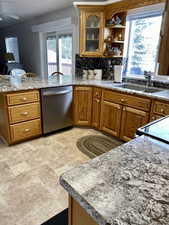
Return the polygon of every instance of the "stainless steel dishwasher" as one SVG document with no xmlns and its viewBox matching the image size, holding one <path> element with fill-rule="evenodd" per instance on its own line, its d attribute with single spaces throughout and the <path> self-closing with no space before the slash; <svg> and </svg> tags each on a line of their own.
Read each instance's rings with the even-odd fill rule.
<svg viewBox="0 0 169 225">
<path fill-rule="evenodd" d="M 73 118 L 72 107 L 73 91 L 72 86 L 67 86 L 65 87 L 61 87 L 47 88 L 41 89 L 42 110 L 43 131 L 44 135 L 45 134 L 59 130 L 64 128 L 73 126 Z"/>
</svg>

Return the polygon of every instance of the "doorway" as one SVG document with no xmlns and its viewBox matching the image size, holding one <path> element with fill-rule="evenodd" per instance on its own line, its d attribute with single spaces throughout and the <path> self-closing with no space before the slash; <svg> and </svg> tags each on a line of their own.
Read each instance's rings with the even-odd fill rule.
<svg viewBox="0 0 169 225">
<path fill-rule="evenodd" d="M 72 34 L 66 33 L 62 34 L 54 33 L 47 33 L 46 42 L 46 46 L 47 62 L 47 66 L 48 76 L 55 72 L 60 72 L 68 76 L 72 75 L 72 54 L 73 56 L 72 49 L 72 44 L 73 46 L 72 39 Z"/>
</svg>

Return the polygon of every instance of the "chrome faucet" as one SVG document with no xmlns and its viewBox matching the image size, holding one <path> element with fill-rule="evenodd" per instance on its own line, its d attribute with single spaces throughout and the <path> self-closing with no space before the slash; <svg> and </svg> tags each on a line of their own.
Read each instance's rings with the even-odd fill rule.
<svg viewBox="0 0 169 225">
<path fill-rule="evenodd" d="M 151 71 L 147 72 L 149 71 L 144 71 L 144 76 L 146 80 L 146 87 L 151 87 L 152 85 L 152 72 Z"/>
</svg>

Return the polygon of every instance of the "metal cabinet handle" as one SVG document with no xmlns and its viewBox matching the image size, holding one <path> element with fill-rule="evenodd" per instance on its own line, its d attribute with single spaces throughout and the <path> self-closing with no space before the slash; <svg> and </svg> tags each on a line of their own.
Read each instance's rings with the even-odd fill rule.
<svg viewBox="0 0 169 225">
<path fill-rule="evenodd" d="M 20 99 L 23 101 L 26 101 L 27 99 L 28 98 L 24 97 Z"/>
<path fill-rule="evenodd" d="M 160 113 L 164 113 L 164 109 L 159 110 L 162 112 Z"/>
<path fill-rule="evenodd" d="M 27 128 L 27 129 L 24 130 L 24 132 L 29 132 L 31 130 Z"/>
<path fill-rule="evenodd" d="M 25 116 L 29 114 L 28 112 L 22 112 L 21 115 Z"/>
<path fill-rule="evenodd" d="M 121 99 L 121 102 L 125 102 L 125 99 Z"/>
</svg>

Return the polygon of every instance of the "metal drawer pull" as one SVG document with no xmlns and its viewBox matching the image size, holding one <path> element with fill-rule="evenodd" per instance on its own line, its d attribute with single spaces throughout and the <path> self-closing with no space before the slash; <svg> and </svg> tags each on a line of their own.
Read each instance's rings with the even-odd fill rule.
<svg viewBox="0 0 169 225">
<path fill-rule="evenodd" d="M 125 99 L 121 99 L 121 102 L 125 102 Z"/>
<path fill-rule="evenodd" d="M 27 99 L 28 98 L 24 97 L 20 99 L 23 101 L 26 101 Z"/>
<path fill-rule="evenodd" d="M 24 132 L 29 132 L 31 130 L 27 128 L 27 129 L 24 130 Z"/>
<path fill-rule="evenodd" d="M 22 112 L 21 115 L 25 116 L 29 114 L 28 112 Z"/>
<path fill-rule="evenodd" d="M 100 100 L 98 99 L 94 100 L 98 103 L 100 103 Z"/>
<path fill-rule="evenodd" d="M 161 109 L 161 113 L 164 113 L 164 109 Z"/>
</svg>

